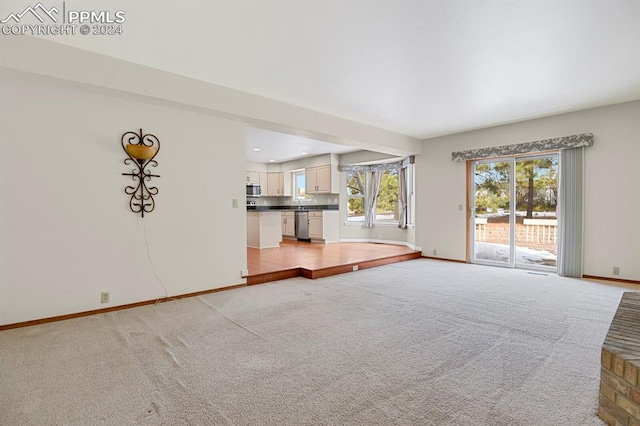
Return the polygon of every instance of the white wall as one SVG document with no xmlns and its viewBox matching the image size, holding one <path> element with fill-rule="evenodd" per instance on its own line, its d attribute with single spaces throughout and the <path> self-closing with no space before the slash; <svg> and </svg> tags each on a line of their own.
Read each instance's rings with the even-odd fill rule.
<svg viewBox="0 0 640 426">
<path fill-rule="evenodd" d="M 267 164 L 263 163 L 253 162 L 247 161 L 246 164 L 246 170 L 256 171 L 261 172 L 266 172 L 268 171 L 267 166 Z"/>
<path fill-rule="evenodd" d="M 594 146 L 585 149 L 585 233 L 584 274 L 596 276 L 640 280 L 640 102 L 637 101 L 496 127 L 425 140 L 422 155 L 416 157 L 416 189 L 417 201 L 416 244 L 423 247 L 423 254 L 431 256 L 435 248 L 441 258 L 464 260 L 466 255 L 466 213 L 457 209 L 459 204 L 466 206 L 466 171 L 464 163 L 453 163 L 450 155 L 454 151 L 511 144 L 582 133 L 594 133 Z M 612 276 L 613 265 L 620 267 L 620 276 Z"/>
<path fill-rule="evenodd" d="M 171 296 L 243 283 L 240 273 L 246 266 L 246 222 L 244 177 L 246 161 L 243 124 L 175 108 L 73 88 L 66 84 L 31 78 L 0 77 L 0 114 L 1 120 L 0 157 L 3 161 L 0 177 L 0 253 L 3 264 L 0 285 L 0 325 L 136 302 L 164 296 L 164 290 L 155 278 L 148 261 L 143 231 L 146 227 L 151 257 L 157 273 Z M 162 142 L 156 171 L 161 177 L 152 181 L 159 189 L 155 210 L 143 219 L 130 211 L 124 187 L 132 181 L 120 174 L 133 168 L 122 163 L 126 157 L 120 143 L 121 134 L 141 128 L 146 132 L 155 134 Z M 111 304 L 99 303 L 101 291 L 111 291 Z M 239 209 L 231 208 L 234 197 L 239 203 Z"/>
</svg>

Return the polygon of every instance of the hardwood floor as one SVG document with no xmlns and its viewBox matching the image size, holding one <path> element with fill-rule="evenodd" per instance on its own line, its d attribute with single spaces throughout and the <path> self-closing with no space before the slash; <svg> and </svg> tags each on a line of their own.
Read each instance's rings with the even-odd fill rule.
<svg viewBox="0 0 640 426">
<path fill-rule="evenodd" d="M 354 266 L 363 269 L 417 258 L 421 257 L 421 252 L 413 250 L 405 246 L 371 243 L 342 243 L 322 244 L 284 240 L 278 248 L 259 249 L 247 248 L 248 258 L 248 269 L 247 284 L 256 284 L 298 276 L 302 276 L 312 279 L 353 271 Z"/>
</svg>

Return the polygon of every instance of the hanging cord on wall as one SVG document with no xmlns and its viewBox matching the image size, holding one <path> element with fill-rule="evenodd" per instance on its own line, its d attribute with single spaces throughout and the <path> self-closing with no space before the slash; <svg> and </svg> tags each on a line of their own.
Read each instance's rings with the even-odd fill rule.
<svg viewBox="0 0 640 426">
<path fill-rule="evenodd" d="M 167 289 L 159 277 L 157 273 L 151 257 L 149 243 L 147 237 L 147 231 L 145 221 L 141 217 L 140 221 L 142 221 L 143 227 L 143 232 L 146 248 L 147 256 L 153 273 L 155 277 L 162 287 L 164 291 L 165 295 L 165 301 L 169 300 L 168 299 L 168 293 Z M 160 302 L 162 298 L 158 298 L 155 303 L 156 305 Z"/>
</svg>

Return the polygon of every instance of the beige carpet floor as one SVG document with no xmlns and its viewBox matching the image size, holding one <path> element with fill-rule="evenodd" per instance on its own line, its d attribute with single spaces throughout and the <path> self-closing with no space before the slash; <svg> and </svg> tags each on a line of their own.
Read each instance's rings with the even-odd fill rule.
<svg viewBox="0 0 640 426">
<path fill-rule="evenodd" d="M 298 278 L 89 317 L 0 332 L 0 425 L 351 425 L 602 425 L 596 416 L 600 348 L 620 298 L 627 287 L 520 271 L 421 259 L 312 281 Z"/>
</svg>

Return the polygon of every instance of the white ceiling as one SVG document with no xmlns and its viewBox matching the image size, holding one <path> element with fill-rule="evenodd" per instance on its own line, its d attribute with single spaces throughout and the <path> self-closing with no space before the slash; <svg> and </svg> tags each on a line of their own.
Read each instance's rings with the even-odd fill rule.
<svg viewBox="0 0 640 426">
<path fill-rule="evenodd" d="M 246 152 L 248 161 L 264 163 L 274 162 L 279 163 L 296 159 L 329 153 L 341 154 L 358 150 L 345 145 L 341 145 L 314 140 L 302 137 L 275 132 L 251 127 L 248 127 L 246 133 Z M 258 152 L 254 151 L 255 148 L 260 149 Z"/>
<path fill-rule="evenodd" d="M 52 40 L 305 107 L 412 136 L 423 138 L 626 101 L 640 99 L 640 0 L 441 0 L 405 1 L 387 0 L 347 2 L 313 0 L 185 1 L 112 1 L 83 2 L 87 8 L 126 11 L 123 36 L 52 36 Z M 3 0 L 1 10 L 3 15 L 34 2 Z"/>
</svg>

